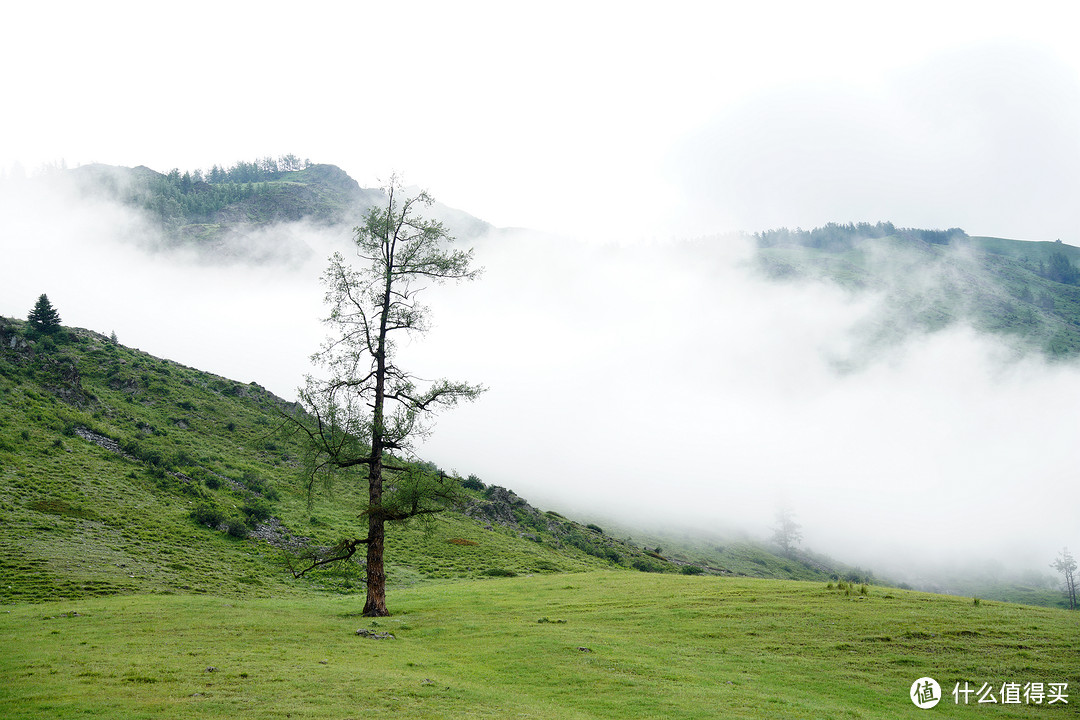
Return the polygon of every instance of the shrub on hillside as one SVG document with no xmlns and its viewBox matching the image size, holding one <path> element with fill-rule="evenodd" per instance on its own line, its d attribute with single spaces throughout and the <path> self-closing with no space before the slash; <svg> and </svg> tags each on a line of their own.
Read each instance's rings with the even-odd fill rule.
<svg viewBox="0 0 1080 720">
<path fill-rule="evenodd" d="M 202 504 L 195 507 L 190 513 L 190 517 L 198 523 L 215 529 L 223 523 L 225 519 L 224 515 L 217 507 L 207 504 Z"/>
<path fill-rule="evenodd" d="M 271 509 L 270 505 L 265 499 L 252 496 L 247 499 L 241 509 L 249 525 L 254 525 L 269 518 L 271 514 Z"/>
<path fill-rule="evenodd" d="M 247 537 L 250 532 L 248 525 L 240 518 L 232 517 L 224 521 L 225 531 L 229 536 L 242 539 Z"/>
<path fill-rule="evenodd" d="M 470 474 L 466 479 L 461 482 L 462 488 L 480 491 L 484 490 L 487 486 L 474 474 Z"/>
<path fill-rule="evenodd" d="M 250 471 L 246 471 L 243 475 L 241 482 L 245 487 L 254 493 L 261 495 L 270 501 L 276 501 L 280 497 L 269 481 L 256 475 Z"/>
<path fill-rule="evenodd" d="M 664 572 L 667 568 L 662 564 L 644 559 L 634 560 L 631 566 L 635 569 L 644 572 Z"/>
</svg>

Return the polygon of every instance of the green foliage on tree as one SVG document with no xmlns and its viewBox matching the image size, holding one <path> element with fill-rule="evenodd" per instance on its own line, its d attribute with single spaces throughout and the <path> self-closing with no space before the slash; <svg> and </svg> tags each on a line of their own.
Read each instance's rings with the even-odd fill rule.
<svg viewBox="0 0 1080 720">
<path fill-rule="evenodd" d="M 1049 262 L 1044 265 L 1040 262 L 1040 275 L 1055 282 L 1072 285 L 1080 284 L 1080 270 L 1070 262 L 1068 258 L 1063 252 L 1055 251 L 1050 255 Z"/>
<path fill-rule="evenodd" d="M 398 458 L 411 453 L 413 441 L 429 432 L 428 418 L 436 411 L 479 396 L 482 387 L 448 380 L 423 381 L 400 365 L 396 338 L 423 333 L 428 327 L 428 309 L 417 300 L 422 290 L 436 282 L 474 279 L 479 271 L 471 267 L 472 253 L 451 248 L 452 239 L 442 223 L 424 218 L 418 211 L 434 202 L 426 192 L 409 197 L 395 177 L 385 189 L 386 203 L 370 210 L 354 235 L 356 254 L 366 264 L 356 269 L 335 252 L 323 277 L 330 314 L 326 321 L 333 334 L 315 358 L 325 371 L 323 378 L 309 377 L 299 396 L 304 412 L 291 418 L 306 440 L 309 461 L 309 493 L 317 477 L 356 468 L 366 471 L 368 494 L 366 535 L 342 540 L 329 556 L 308 558 L 308 566 L 297 575 L 324 564 L 351 558 L 361 546 L 366 546 L 367 597 L 363 613 L 369 616 L 386 615 L 384 558 L 385 524 L 440 512 L 456 500 L 461 484 L 420 464 L 403 462 Z"/>
<path fill-rule="evenodd" d="M 872 224 L 864 222 L 843 224 L 831 223 L 809 230 L 781 228 L 757 232 L 754 236 L 759 247 L 788 247 L 799 246 L 837 252 L 849 250 L 859 245 L 860 241 L 875 238 L 894 236 L 911 241 L 919 241 L 936 245 L 948 245 L 954 240 L 968 237 L 965 231 L 960 228 L 950 228 L 946 230 L 933 230 L 910 228 L 897 228 L 892 222 L 879 222 Z"/>
<path fill-rule="evenodd" d="M 28 316 L 28 320 L 33 329 L 40 333 L 47 334 L 55 334 L 60 328 L 61 319 L 59 314 L 49 300 L 46 294 L 41 294 Z"/>
<path fill-rule="evenodd" d="M 175 230 L 183 224 L 211 222 L 217 212 L 230 205 L 269 191 L 269 182 L 281 178 L 284 174 L 301 170 L 311 166 L 311 160 L 301 160 L 290 153 L 278 158 L 268 157 L 251 162 L 242 161 L 226 168 L 215 165 L 208 171 L 181 171 L 175 168 L 163 175 L 156 176 L 144 185 L 133 186 L 123 198 L 125 202 L 143 208 L 167 230 Z"/>
</svg>

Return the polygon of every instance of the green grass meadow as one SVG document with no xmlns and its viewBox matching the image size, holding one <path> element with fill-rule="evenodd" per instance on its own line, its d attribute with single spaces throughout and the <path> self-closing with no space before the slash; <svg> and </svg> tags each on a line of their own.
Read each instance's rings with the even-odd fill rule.
<svg viewBox="0 0 1080 720">
<path fill-rule="evenodd" d="M 366 488 L 355 475 L 308 495 L 303 482 L 302 452 L 295 438 L 277 432 L 283 403 L 252 383 L 245 385 L 146 355 L 84 330 L 30 340 L 21 321 L 0 320 L 0 669 L 0 720 L 132 719 L 601 718 L 907 718 L 926 713 L 963 718 L 1062 718 L 1075 716 L 1080 703 L 1080 613 L 871 586 L 834 585 L 827 570 L 741 542 L 701 545 L 620 540 L 622 533 L 540 511 L 497 487 L 503 477 L 462 489 L 467 503 L 426 523 L 391 530 L 387 544 L 390 618 L 363 619 L 363 570 L 356 562 L 296 577 L 286 569 L 287 545 L 199 520 L 199 507 L 239 521 L 261 507 L 291 537 L 322 547 L 358 531 Z M 956 684 L 999 689 L 1006 683 L 1068 683 L 1069 703 L 956 704 L 951 693 Z M 938 680 L 945 695 L 936 709 L 918 710 L 907 695 L 913 681 L 926 675 Z M 369 639 L 356 630 L 393 633 L 394 639 Z"/>
<path fill-rule="evenodd" d="M 1076 613 L 874 587 L 863 594 L 807 582 L 597 571 L 481 580 L 431 581 L 391 590 L 391 617 L 375 620 L 358 616 L 363 596 L 263 598 L 163 595 L 97 597 L 69 602 L 6 606 L 0 613 L 0 718 L 314 718 L 903 718 L 926 713 L 956 717 L 1014 718 L 1073 717 L 1080 702 L 1080 631 Z M 1009 682 L 1069 683 L 1069 705 L 955 703 L 951 688 L 965 681 L 975 688 Z M 912 682 L 926 675 L 938 680 L 945 696 L 936 709 L 919 711 L 907 696 Z M 394 634 L 394 639 L 369 639 L 355 634 L 361 628 Z"/>
</svg>

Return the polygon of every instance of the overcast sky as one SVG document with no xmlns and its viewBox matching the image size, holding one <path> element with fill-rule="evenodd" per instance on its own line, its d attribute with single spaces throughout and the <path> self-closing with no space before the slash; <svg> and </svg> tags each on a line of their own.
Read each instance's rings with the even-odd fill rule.
<svg viewBox="0 0 1080 720">
<path fill-rule="evenodd" d="M 1071 3 L 906 3 L 879 10 L 868 3 L 667 3 L 661 6 L 576 2 L 522 9 L 511 3 L 308 3 L 296 5 L 191 2 L 161 10 L 143 3 L 33 4 L 7 9 L 1 52 L 0 170 L 33 174 L 45 165 L 90 163 L 192 169 L 287 153 L 339 165 L 366 187 L 397 171 L 441 200 L 501 227 L 525 227 L 564 238 L 524 234 L 480 241 L 476 252 L 487 271 L 479 282 L 432 293 L 435 328 L 415 360 L 429 374 L 482 382 L 492 389 L 475 404 L 446 414 L 424 452 L 441 464 L 515 489 L 544 506 L 601 517 L 682 519 L 698 528 L 736 523 L 765 535 L 776 507 L 787 503 L 803 521 L 807 545 L 872 565 L 886 555 L 925 561 L 1011 561 L 1044 570 L 1056 547 L 1080 544 L 1069 508 L 1080 506 L 1075 469 L 1080 369 L 1032 358 L 1005 363 L 999 344 L 963 328 L 906 343 L 855 374 L 837 376 L 832 361 L 850 351 L 854 329 L 873 316 L 876 301 L 820 285 L 781 286 L 755 278 L 742 263 L 749 249 L 735 240 L 712 240 L 707 251 L 665 252 L 666 241 L 744 230 L 883 220 L 914 227 L 961 227 L 973 234 L 1080 243 L 1080 53 Z M 149 229 L 127 210 L 33 193 L 0 197 L 0 315 L 24 317 L 40 292 L 48 291 L 66 323 L 118 334 L 124 344 L 290 396 L 321 339 L 319 272 L 344 234 L 295 225 L 265 239 L 312 251 L 295 264 L 208 268 L 188 258 L 141 253 Z"/>
<path fill-rule="evenodd" d="M 1080 47 L 1075 38 L 1075 5 L 1066 2 L 940 2 L 738 2 L 602 3 L 576 1 L 535 4 L 492 2 L 309 2 L 301 5 L 198 1 L 160 7 L 137 3 L 19 3 L 7 9 L 0 53 L 5 111 L 0 116 L 0 168 L 17 161 L 30 171 L 48 161 L 191 169 L 286 153 L 340 165 L 367 187 L 397 170 L 441 200 L 500 226 L 520 226 L 594 238 L 663 237 L 853 220 L 890 220 L 901 226 L 963 227 L 971 233 L 1080 243 L 1080 138 Z"/>
</svg>

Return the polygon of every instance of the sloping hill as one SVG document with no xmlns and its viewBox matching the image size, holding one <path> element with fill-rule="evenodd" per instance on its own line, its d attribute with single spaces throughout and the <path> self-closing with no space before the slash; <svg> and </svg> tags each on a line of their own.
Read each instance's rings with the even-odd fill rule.
<svg viewBox="0 0 1080 720">
<path fill-rule="evenodd" d="M 961 230 L 931 231 L 896 228 L 890 223 L 830 226 L 809 231 L 774 230 L 758 234 L 756 262 L 761 272 L 778 281 L 827 280 L 857 293 L 874 293 L 880 297 L 879 310 L 863 330 L 863 346 L 868 352 L 882 343 L 894 343 L 913 333 L 932 332 L 964 321 L 981 331 L 1005 337 L 1020 352 L 1036 351 L 1058 359 L 1080 356 L 1080 248 L 1059 243 L 1041 243 L 968 236 Z"/>
<path fill-rule="evenodd" d="M 357 477 L 341 476 L 334 486 L 309 497 L 301 477 L 301 450 L 295 439 L 280 432 L 281 411 L 288 404 L 255 384 L 242 384 L 126 348 L 95 332 L 68 328 L 56 335 L 36 335 L 24 322 L 0 318 L 0 488 L 0 602 L 122 593 L 280 594 L 324 589 L 346 591 L 362 586 L 362 569 L 357 563 L 316 571 L 297 581 L 287 569 L 288 555 L 299 548 L 330 546 L 354 531 L 366 489 Z M 465 500 L 458 511 L 441 514 L 429 525 L 392 530 L 386 551 L 391 584 L 450 577 L 466 578 L 617 567 L 674 572 L 678 566 L 592 527 L 534 508 L 509 490 L 473 478 L 460 479 Z"/>
<path fill-rule="evenodd" d="M 182 246 L 221 258 L 236 255 L 259 257 L 259 248 L 241 241 L 279 223 L 303 221 L 322 226 L 356 226 L 366 211 L 381 202 L 383 195 L 380 189 L 362 188 L 352 177 L 335 165 L 295 161 L 283 162 L 269 158 L 259 162 L 239 163 L 231 168 L 181 173 L 177 168 L 164 174 L 143 166 L 131 168 L 94 164 L 71 169 L 66 174 L 81 194 L 119 202 L 143 212 L 162 231 L 165 241 L 172 246 Z M 456 237 L 473 237 L 492 229 L 489 224 L 463 212 L 436 203 L 431 216 L 444 221 Z"/>
</svg>

